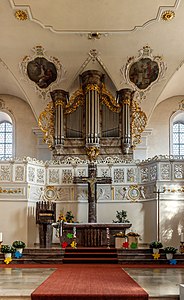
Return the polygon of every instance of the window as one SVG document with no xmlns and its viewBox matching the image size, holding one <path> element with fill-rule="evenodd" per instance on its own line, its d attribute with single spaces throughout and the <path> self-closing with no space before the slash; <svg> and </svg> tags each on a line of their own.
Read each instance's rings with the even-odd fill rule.
<svg viewBox="0 0 184 300">
<path fill-rule="evenodd" d="M 0 159 L 8 158 L 13 156 L 13 126 L 11 117 L 7 113 L 0 111 Z"/>
<path fill-rule="evenodd" d="M 184 123 L 183 123 L 179 121 L 173 124 L 173 155 L 182 156 L 184 155 Z"/>
</svg>

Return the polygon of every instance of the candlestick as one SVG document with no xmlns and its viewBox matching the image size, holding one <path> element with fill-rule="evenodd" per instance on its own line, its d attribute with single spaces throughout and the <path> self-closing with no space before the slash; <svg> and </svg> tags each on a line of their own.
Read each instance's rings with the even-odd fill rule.
<svg viewBox="0 0 184 300">
<path fill-rule="evenodd" d="M 62 227 L 63 223 L 62 225 L 63 221 L 62 219 L 60 222 L 60 230 L 59 228 L 60 238 L 63 234 L 63 225 Z"/>
<path fill-rule="evenodd" d="M 76 238 L 76 227 L 74 225 L 73 230 L 73 237 Z"/>
<path fill-rule="evenodd" d="M 180 241 L 183 242 L 184 242 L 184 234 L 182 232 L 181 234 Z"/>
<path fill-rule="evenodd" d="M 107 247 L 109 250 L 110 246 L 110 235 L 109 228 L 106 228 L 106 232 L 107 242 Z"/>
<path fill-rule="evenodd" d="M 0 242 L 2 242 L 3 241 L 2 236 L 2 232 L 0 232 Z"/>
</svg>

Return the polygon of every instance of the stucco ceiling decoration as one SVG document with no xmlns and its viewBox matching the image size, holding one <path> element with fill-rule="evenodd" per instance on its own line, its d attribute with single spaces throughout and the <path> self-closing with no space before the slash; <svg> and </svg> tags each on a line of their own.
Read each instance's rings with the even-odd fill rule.
<svg viewBox="0 0 184 300">
<path fill-rule="evenodd" d="M 153 56 L 153 53 L 152 55 L 153 50 L 148 46 L 144 46 L 143 48 L 139 50 L 139 54 L 138 57 L 133 56 L 129 58 L 128 58 L 127 62 L 124 67 L 122 67 L 121 71 L 125 81 L 125 83 L 129 85 L 138 93 L 139 97 L 138 98 L 136 94 L 137 99 L 139 98 L 140 101 L 146 98 L 146 92 L 148 92 L 153 86 L 155 84 L 163 78 L 167 69 L 166 63 L 163 60 L 161 56 Z"/>
<path fill-rule="evenodd" d="M 45 55 L 45 51 L 43 47 L 41 46 L 37 46 L 32 49 L 35 52 L 33 56 L 25 56 L 23 60 L 20 64 L 20 68 L 25 78 L 30 84 L 34 86 L 36 91 L 40 96 L 41 98 L 45 100 L 49 98 L 50 97 L 50 93 L 53 89 L 53 87 L 57 86 L 61 80 L 61 78 L 64 72 L 63 69 L 64 69 L 58 59 L 54 57 L 48 57 Z"/>
<path fill-rule="evenodd" d="M 65 32 L 69 33 L 84 32 L 110 32 L 114 33 L 132 31 L 146 26 L 153 22 L 159 21 L 164 10 L 176 9 L 180 0 L 150 0 L 144 3 L 144 15 L 142 12 L 142 0 L 126 0 L 122 1 L 118 0 L 94 0 L 89 2 L 81 0 L 54 0 L 54 6 L 52 0 L 26 0 L 9 0 L 13 9 L 26 9 L 29 15 L 30 20 L 39 24 L 43 27 L 49 29 L 54 32 Z M 58 15 L 58 10 L 62 10 L 62 18 L 57 17 Z M 112 12 L 107 14 L 105 11 Z M 39 8 L 43 6 L 43 10 Z M 49 12 L 46 15 L 45 11 Z M 122 13 L 124 14 L 122 19 Z"/>
<path fill-rule="evenodd" d="M 16 10 L 15 15 L 16 18 L 21 21 L 24 21 L 28 19 L 27 11 L 23 10 Z"/>
<path fill-rule="evenodd" d="M 74 77 L 71 81 L 70 85 L 69 85 L 67 90 L 70 91 L 74 91 L 72 90 L 78 89 L 78 81 L 79 75 L 80 75 L 85 71 L 89 69 L 93 69 L 98 70 L 105 74 L 106 78 L 106 82 L 110 81 L 111 82 L 110 84 L 116 92 L 117 88 L 114 82 L 109 70 L 103 61 L 97 49 L 91 49 L 87 55 L 87 57 L 80 67 L 76 73 Z M 107 84 L 108 86 L 108 83 Z"/>
</svg>

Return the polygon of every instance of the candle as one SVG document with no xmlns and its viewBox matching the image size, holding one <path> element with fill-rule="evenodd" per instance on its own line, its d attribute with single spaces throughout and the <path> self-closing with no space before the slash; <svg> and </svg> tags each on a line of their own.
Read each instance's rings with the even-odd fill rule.
<svg viewBox="0 0 184 300">
<path fill-rule="evenodd" d="M 61 219 L 60 224 L 60 230 L 59 228 L 60 234 L 60 238 L 63 234 L 63 226 L 62 225 L 63 221 Z"/>
<path fill-rule="evenodd" d="M 183 242 L 184 242 L 184 234 L 182 233 L 181 232 L 181 237 L 180 241 Z"/>
<path fill-rule="evenodd" d="M 76 227 L 74 225 L 73 230 L 73 237 L 76 238 Z"/>
<path fill-rule="evenodd" d="M 3 241 L 2 236 L 2 232 L 0 232 L 0 242 L 2 242 Z"/>
</svg>

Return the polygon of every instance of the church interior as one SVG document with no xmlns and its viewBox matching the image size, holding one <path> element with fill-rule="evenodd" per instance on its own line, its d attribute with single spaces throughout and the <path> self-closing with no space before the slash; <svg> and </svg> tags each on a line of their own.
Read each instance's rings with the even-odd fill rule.
<svg viewBox="0 0 184 300">
<path fill-rule="evenodd" d="M 163 250 L 167 247 L 175 247 L 177 253 L 169 268 L 165 267 L 159 268 L 164 254 L 152 257 L 152 263 L 157 263 L 157 275 L 153 269 L 130 268 L 131 262 L 122 268 L 147 291 L 150 299 L 178 299 L 184 297 L 184 272 L 182 268 L 184 264 L 184 135 L 184 43 L 183 34 L 184 4 L 182 0 L 100 0 L 54 0 L 1 0 L 0 7 L 1 20 L 0 73 L 0 246 L 12 245 L 13 241 L 23 241 L 26 245 L 25 251 L 37 249 L 49 249 L 50 253 L 60 248 L 64 258 L 66 248 L 108 248 L 116 250 L 116 237 L 120 234 L 124 239 L 119 248 L 119 262 L 121 266 L 123 249 L 143 256 L 150 251 L 150 243 L 154 241 L 161 242 Z M 31 288 L 20 289 L 17 294 L 13 287 L 17 277 L 16 271 L 22 272 L 21 278 L 27 278 L 33 269 L 17 268 L 19 256 L 5 264 L 2 252 L 0 258 L 0 299 L 4 300 L 13 295 L 17 299 L 38 299 L 30 293 L 51 274 L 55 267 L 44 269 L 34 268 Z M 158 279 L 160 283 L 158 294 L 154 294 Z M 131 244 L 132 235 L 138 238 Z M 7 278 L 12 284 L 6 287 Z M 165 287 L 166 283 L 168 287 L 167 295 Z M 15 294 L 10 293 L 11 288 Z"/>
</svg>

